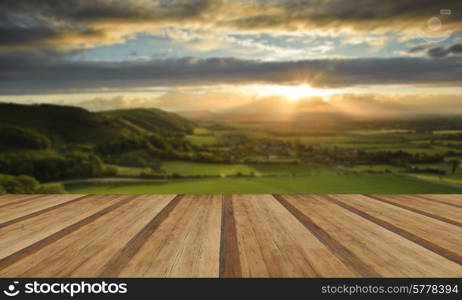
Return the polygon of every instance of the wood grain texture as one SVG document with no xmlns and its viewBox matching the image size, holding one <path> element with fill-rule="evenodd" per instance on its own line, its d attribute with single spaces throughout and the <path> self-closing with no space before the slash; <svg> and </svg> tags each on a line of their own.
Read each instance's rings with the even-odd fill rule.
<svg viewBox="0 0 462 300">
<path fill-rule="evenodd" d="M 310 216 L 312 221 L 318 226 L 329 232 L 331 236 L 359 258 L 365 264 L 370 266 L 383 277 L 462 277 L 462 266 L 443 257 L 411 241 L 335 204 L 321 196 L 315 196 L 288 195 L 283 197 L 303 213 Z"/>
<path fill-rule="evenodd" d="M 189 195 L 184 197 L 169 215 L 147 239 L 139 250 L 120 273 L 120 277 L 219 277 L 219 266 L 222 199 L 221 195 Z"/>
<path fill-rule="evenodd" d="M 349 277 L 358 276 L 356 272 L 346 266 L 321 242 L 310 232 L 271 195 L 233 195 L 233 202 L 242 277 L 327 277 L 331 276 L 340 277 L 345 276 Z"/>
<path fill-rule="evenodd" d="M 311 232 L 341 261 L 352 270 L 354 270 L 363 277 L 379 277 L 380 275 L 372 266 L 362 261 L 359 257 L 338 241 L 329 233 L 316 224 L 310 217 L 305 214 L 281 195 L 274 195 L 277 200 L 291 213 Z"/>
<path fill-rule="evenodd" d="M 3 270 L 14 264 L 19 261 L 21 261 L 45 247 L 58 241 L 64 237 L 68 235 L 90 223 L 102 216 L 119 207 L 126 203 L 125 201 L 119 201 L 97 212 L 82 219 L 77 222 L 62 229 L 50 235 L 43 239 L 39 240 L 24 248 L 0 260 L 0 270 Z"/>
<path fill-rule="evenodd" d="M 90 196 L 68 205 L 60 207 L 42 214 L 28 218 L 5 227 L 0 228 L 0 259 L 2 259 L 61 230 L 117 202 L 122 199 L 128 196 L 120 195 L 109 196 L 107 195 L 101 195 L 99 196 Z"/>
<path fill-rule="evenodd" d="M 233 203 L 232 202 L 232 195 L 223 195 L 222 214 L 221 236 L 220 255 L 220 277 L 237 278 L 242 276 L 239 253 L 237 234 L 235 220 Z"/>
<path fill-rule="evenodd" d="M 59 205 L 63 205 L 64 204 L 80 198 L 84 197 L 84 195 L 42 195 L 34 197 L 24 199 L 17 202 L 13 202 L 8 205 L 1 207 L 0 214 L 0 227 L 11 224 L 13 220 L 17 221 L 22 219 L 26 219 L 34 214 L 39 214 L 55 208 Z"/>
<path fill-rule="evenodd" d="M 426 194 L 428 195 L 415 195 L 423 199 L 427 199 L 435 201 L 442 203 L 460 208 L 462 208 L 462 195 L 443 194 L 439 195 L 430 195 Z"/>
<path fill-rule="evenodd" d="M 99 275 L 108 258 L 114 255 L 173 199 L 174 195 L 142 195 L 133 196 L 118 207 L 101 216 L 90 223 L 32 253 L 23 259 L 0 270 L 0 276 L 43 277 L 95 277 Z M 74 258 L 69 261 L 69 257 Z"/>
<path fill-rule="evenodd" d="M 458 263 L 462 265 L 462 228 L 448 223 L 444 222 L 389 204 L 376 201 L 368 197 L 360 195 L 328 195 L 326 198 L 343 207 L 387 229 L 419 244 L 434 252 Z"/>
<path fill-rule="evenodd" d="M 125 246 L 115 253 L 111 258 L 104 266 L 101 271 L 100 276 L 105 277 L 117 277 L 120 273 L 137 253 L 146 241 L 169 215 L 178 204 L 183 197 L 184 196 L 178 195 L 171 201 L 135 235 L 127 242 Z"/>
<path fill-rule="evenodd" d="M 462 277 L 462 220 L 461 195 L 214 195 L 1 195 L 0 200 L 0 277 L 381 277 Z"/>
<path fill-rule="evenodd" d="M 47 195 L 0 195 L 0 208 L 2 208 L 19 203 L 23 202 L 23 203 L 39 198 L 46 196 Z"/>
<path fill-rule="evenodd" d="M 453 207 L 449 207 L 445 204 L 420 197 L 411 195 L 367 195 L 374 199 L 401 207 L 442 221 L 458 226 L 462 226 L 462 208 Z"/>
</svg>

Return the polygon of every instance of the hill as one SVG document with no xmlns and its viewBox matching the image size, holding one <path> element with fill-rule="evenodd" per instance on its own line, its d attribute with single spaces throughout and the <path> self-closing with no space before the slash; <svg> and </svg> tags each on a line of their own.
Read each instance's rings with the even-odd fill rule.
<svg viewBox="0 0 462 300">
<path fill-rule="evenodd" d="M 104 163 L 109 163 L 148 168 L 157 168 L 161 159 L 179 159 L 195 155 L 195 147 L 183 137 L 192 132 L 194 123 L 177 115 L 156 109 L 137 109 L 92 113 L 76 106 L 0 104 L 0 173 L 11 175 L 29 175 L 41 181 L 51 181 L 64 179 L 109 176 L 115 175 L 116 170 L 107 167 Z"/>
<path fill-rule="evenodd" d="M 192 133 L 194 123 L 176 114 L 163 111 L 159 109 L 150 109 L 137 109 L 117 110 L 98 113 L 100 115 L 107 118 L 120 121 L 121 122 L 131 129 L 142 133 L 148 131 L 163 134 L 173 135 L 180 134 L 188 134 Z"/>
<path fill-rule="evenodd" d="M 32 130 L 47 136 L 54 142 L 75 143 L 101 143 L 132 135 L 151 133 L 175 135 L 182 135 L 192 131 L 192 122 L 174 114 L 155 109 L 138 109 L 93 113 L 81 108 L 68 106 L 48 105 L 25 105 L 0 103 L 0 126 L 12 126 Z"/>
</svg>

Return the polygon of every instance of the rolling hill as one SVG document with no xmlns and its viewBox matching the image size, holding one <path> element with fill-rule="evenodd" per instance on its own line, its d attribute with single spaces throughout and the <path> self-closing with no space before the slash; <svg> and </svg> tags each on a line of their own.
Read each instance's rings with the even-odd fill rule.
<svg viewBox="0 0 462 300">
<path fill-rule="evenodd" d="M 174 135 L 179 134 L 192 133 L 192 130 L 194 123 L 176 114 L 163 111 L 159 109 L 151 109 L 137 109 L 117 110 L 97 113 L 101 116 L 113 120 L 117 120 L 131 129 L 142 133 L 147 132 L 154 132 L 160 134 Z"/>
<path fill-rule="evenodd" d="M 155 109 L 136 109 L 94 113 L 78 107 L 50 105 L 25 105 L 0 103 L 0 126 L 9 126 L 23 128 L 35 131 L 48 137 L 54 142 L 69 143 L 88 143 L 93 144 L 116 140 L 123 137 L 144 134 L 154 133 L 162 135 L 168 135 L 179 136 L 191 132 L 193 123 L 186 119 L 174 114 Z"/>
<path fill-rule="evenodd" d="M 184 136 L 192 132 L 194 123 L 174 114 L 155 109 L 137 109 L 103 112 L 91 112 L 77 107 L 50 105 L 34 105 L 0 104 L 0 174 L 15 175 L 28 175 L 42 182 L 67 179 L 109 176 L 115 175 L 117 170 L 106 166 L 105 163 L 118 164 L 140 167 L 157 168 L 160 160 L 168 158 L 175 159 L 190 157 L 194 147 Z"/>
</svg>

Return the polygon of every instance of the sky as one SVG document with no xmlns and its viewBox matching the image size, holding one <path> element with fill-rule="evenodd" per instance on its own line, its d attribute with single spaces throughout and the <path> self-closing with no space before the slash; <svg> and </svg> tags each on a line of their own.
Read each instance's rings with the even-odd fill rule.
<svg viewBox="0 0 462 300">
<path fill-rule="evenodd" d="M 397 1 L 351 0 L 69 0 L 5 0 L 0 2 L 0 102 L 49 103 L 81 106 L 91 110 L 102 110 L 137 107 L 157 107 L 174 111 L 227 111 L 265 101 L 277 101 L 291 105 L 300 101 L 334 103 L 346 110 L 379 111 L 405 111 L 462 113 L 462 0 L 403 0 Z"/>
</svg>

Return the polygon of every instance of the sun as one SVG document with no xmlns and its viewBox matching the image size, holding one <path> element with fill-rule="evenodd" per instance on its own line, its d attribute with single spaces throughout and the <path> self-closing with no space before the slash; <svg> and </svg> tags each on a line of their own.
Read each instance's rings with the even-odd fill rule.
<svg viewBox="0 0 462 300">
<path fill-rule="evenodd" d="M 332 95 L 333 91 L 325 89 L 319 89 L 313 88 L 306 84 L 301 85 L 274 85 L 264 86 L 260 87 L 257 93 L 261 96 L 265 97 L 270 96 L 280 96 L 286 99 L 287 101 L 294 102 L 304 98 L 315 97 L 324 97 Z"/>
</svg>

